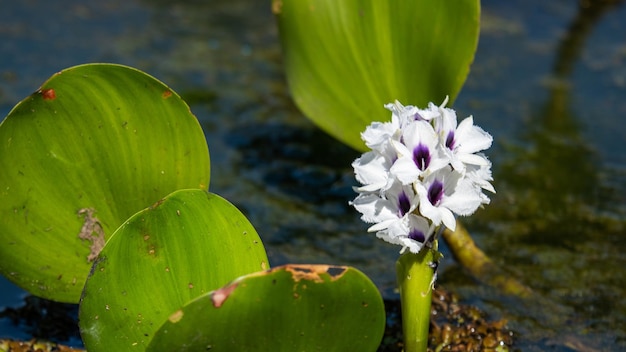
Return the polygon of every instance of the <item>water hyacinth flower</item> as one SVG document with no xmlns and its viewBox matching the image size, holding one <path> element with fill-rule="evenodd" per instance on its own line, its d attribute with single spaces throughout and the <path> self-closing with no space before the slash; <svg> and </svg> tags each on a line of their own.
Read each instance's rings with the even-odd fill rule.
<svg viewBox="0 0 626 352">
<path fill-rule="evenodd" d="M 402 105 L 399 101 L 384 106 L 393 113 L 390 122 L 373 122 L 361 135 L 366 145 L 371 149 L 352 163 L 357 181 L 362 185 L 354 188 L 358 195 L 351 203 L 362 215 L 362 221 L 373 224 L 368 230 L 387 242 L 402 246 L 402 252 L 407 250 L 417 254 L 423 247 L 431 244 L 438 229 L 443 226 L 455 230 L 455 216 L 469 216 L 481 206 L 491 201 L 483 190 L 496 193 L 492 185 L 491 163 L 482 152 L 491 146 L 493 139 L 489 134 L 474 124 L 472 115 L 457 124 L 456 111 L 445 107 L 448 101 L 447 97 L 439 107 L 430 102 L 426 109 Z"/>
</svg>

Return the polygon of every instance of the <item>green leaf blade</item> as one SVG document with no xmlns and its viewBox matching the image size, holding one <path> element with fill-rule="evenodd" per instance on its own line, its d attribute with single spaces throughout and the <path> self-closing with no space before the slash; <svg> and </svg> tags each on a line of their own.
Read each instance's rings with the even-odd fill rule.
<svg viewBox="0 0 626 352">
<path fill-rule="evenodd" d="M 175 92 L 151 76 L 125 66 L 105 64 L 88 64 L 74 67 L 55 74 L 36 92 L 18 104 L 0 125 L 0 215 L 4 221 L 0 224 L 0 272 L 12 281 L 36 295 L 63 302 L 77 302 L 91 265 L 98 248 L 91 248 L 97 240 L 100 247 L 123 221 L 176 189 L 187 188 L 208 189 L 210 173 L 208 148 L 200 125 L 187 106 Z M 81 229 L 90 221 L 98 224 L 103 235 L 88 231 L 81 234 Z M 90 208 L 91 216 L 85 212 Z"/>
<path fill-rule="evenodd" d="M 172 313 L 157 333 L 148 347 L 148 351 L 178 350 L 183 351 L 209 350 L 214 351 L 376 351 L 381 342 L 385 324 L 385 315 L 383 301 L 375 285 L 361 272 L 351 267 L 320 265 L 286 265 L 271 270 L 247 275 L 220 289 L 200 297 Z"/>
<path fill-rule="evenodd" d="M 121 226 L 111 238 L 101 253 L 85 286 L 79 312 L 79 323 L 85 347 L 91 351 L 112 351 L 143 350 L 154 335 L 155 331 L 171 313 L 193 299 L 218 288 L 242 275 L 268 268 L 268 260 L 259 236 L 244 216 L 231 204 L 219 196 L 200 190 L 181 190 L 173 193 L 149 208 L 136 214 Z"/>
<path fill-rule="evenodd" d="M 478 43 L 480 7 L 479 0 L 441 1 L 418 0 L 380 1 L 350 0 L 344 1 L 322 0 L 274 0 L 273 7 L 277 19 L 289 86 L 294 100 L 303 113 L 331 135 L 356 149 L 365 150 L 359 135 L 372 121 L 389 121 L 389 114 L 382 105 L 398 100 L 405 104 L 424 106 L 429 102 L 442 102 L 448 95 L 452 102 L 462 87 L 469 70 Z"/>
</svg>

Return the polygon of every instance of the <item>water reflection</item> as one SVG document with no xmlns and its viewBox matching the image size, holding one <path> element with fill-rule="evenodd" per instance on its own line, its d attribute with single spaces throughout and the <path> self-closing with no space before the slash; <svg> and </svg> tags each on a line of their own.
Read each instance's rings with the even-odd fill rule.
<svg viewBox="0 0 626 352">
<path fill-rule="evenodd" d="M 545 103 L 534 110 L 525 124 L 525 129 L 518 139 L 505 145 L 506 159 L 495 166 L 498 194 L 491 205 L 471 225 L 495 235 L 488 240 L 490 248 L 498 248 L 498 260 L 538 292 L 530 301 L 489 297 L 485 299 L 511 303 L 497 308 L 523 332 L 523 338 L 548 348 L 583 350 L 614 348 L 626 342 L 625 327 L 626 307 L 623 303 L 625 272 L 610 269 L 626 265 L 624 233 L 626 226 L 623 212 L 611 202 L 621 199 L 615 193 L 624 191 L 623 185 L 616 189 L 606 181 L 607 169 L 600 155 L 586 137 L 581 122 L 583 118 L 572 107 L 572 82 L 570 77 L 589 34 L 601 17 L 622 1 L 597 1 L 582 3 L 558 49 L 552 76 L 547 83 L 548 95 Z M 615 332 L 616 337 L 607 337 L 607 331 Z"/>
</svg>

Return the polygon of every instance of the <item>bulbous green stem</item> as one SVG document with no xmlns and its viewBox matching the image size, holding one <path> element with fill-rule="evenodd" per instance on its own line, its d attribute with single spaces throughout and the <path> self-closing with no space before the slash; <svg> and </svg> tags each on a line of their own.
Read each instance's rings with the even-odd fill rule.
<svg viewBox="0 0 626 352">
<path fill-rule="evenodd" d="M 436 269 L 436 265 L 441 255 L 437 250 L 435 244 L 434 248 L 423 248 L 417 255 L 408 251 L 401 255 L 396 264 L 397 276 L 400 291 L 402 312 L 404 343 L 404 352 L 422 352 L 426 351 L 428 344 L 428 338 L 432 289 L 434 274 Z"/>
</svg>

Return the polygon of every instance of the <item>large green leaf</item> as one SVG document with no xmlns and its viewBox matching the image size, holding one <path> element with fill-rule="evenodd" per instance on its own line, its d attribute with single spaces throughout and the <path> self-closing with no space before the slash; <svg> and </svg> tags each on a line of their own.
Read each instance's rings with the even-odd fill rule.
<svg viewBox="0 0 626 352">
<path fill-rule="evenodd" d="M 480 9 L 479 0 L 395 0 L 391 1 L 359 0 L 273 0 L 272 6 L 277 18 L 289 86 L 294 100 L 303 113 L 329 133 L 343 142 L 357 149 L 365 149 L 359 133 L 373 121 L 389 121 L 389 112 L 382 108 L 384 104 L 398 100 L 405 104 L 424 106 L 430 101 L 441 103 L 447 94 L 453 101 L 466 78 L 477 47 Z"/>
<path fill-rule="evenodd" d="M 133 216 L 115 232 L 102 251 L 87 281 L 79 309 L 79 323 L 85 347 L 90 351 L 143 351 L 156 331 L 171 314 L 194 298 L 214 290 L 242 275 L 268 269 L 268 260 L 263 246 L 255 230 L 245 217 L 231 204 L 218 196 L 199 190 L 181 190 L 171 194 L 151 207 Z"/>
<path fill-rule="evenodd" d="M 380 345 L 385 325 L 385 313 L 382 299 L 376 287 L 366 276 L 354 268 L 322 265 L 288 265 L 267 271 L 247 275 L 220 289 L 200 297 L 172 313 L 150 343 L 148 351 L 271 351 L 275 352 L 312 351 L 376 351 Z"/>
<path fill-rule="evenodd" d="M 124 66 L 105 64 L 92 64 L 74 67 L 55 74 L 36 92 L 18 104 L 0 125 L 0 253 L 0 272 L 12 281 L 35 295 L 66 302 L 77 302 L 92 263 L 105 240 L 130 216 L 175 190 L 183 188 L 207 189 L 209 181 L 209 156 L 205 138 L 198 122 L 178 95 L 162 83 L 144 73 Z"/>
</svg>

